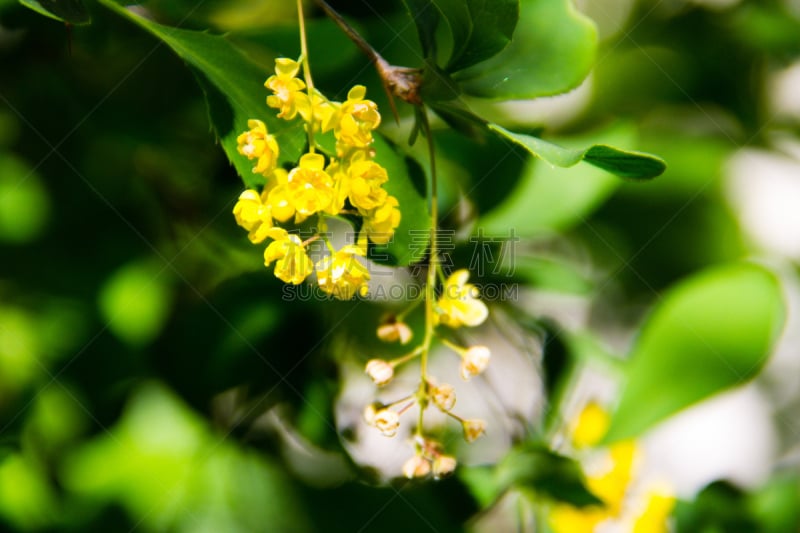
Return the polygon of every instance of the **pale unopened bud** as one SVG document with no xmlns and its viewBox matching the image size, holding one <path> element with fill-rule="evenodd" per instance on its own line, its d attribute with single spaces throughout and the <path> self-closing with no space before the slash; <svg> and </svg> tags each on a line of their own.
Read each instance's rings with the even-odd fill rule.
<svg viewBox="0 0 800 533">
<path fill-rule="evenodd" d="M 481 345 L 469 347 L 463 354 L 460 369 L 460 375 L 465 381 L 476 375 L 482 373 L 488 365 L 490 359 L 491 353 L 488 347 Z"/>
<path fill-rule="evenodd" d="M 485 432 L 486 425 L 484 421 L 479 419 L 467 419 L 462 422 L 464 437 L 467 442 L 473 442 Z"/>
<path fill-rule="evenodd" d="M 373 419 L 373 425 L 385 436 L 392 437 L 396 434 L 399 427 L 399 414 L 388 409 L 383 409 L 376 412 Z"/>
<path fill-rule="evenodd" d="M 366 363 L 365 371 L 377 386 L 381 386 L 390 382 L 394 375 L 394 369 L 392 365 L 386 361 L 381 359 L 372 359 Z"/>
<path fill-rule="evenodd" d="M 433 475 L 436 480 L 454 473 L 457 463 L 455 457 L 446 455 L 439 455 L 434 459 L 432 467 Z"/>
<path fill-rule="evenodd" d="M 375 417 L 379 409 L 382 408 L 382 405 L 374 403 L 371 403 L 364 408 L 363 415 L 365 422 L 369 425 L 373 426 L 374 424 Z"/>
<path fill-rule="evenodd" d="M 410 479 L 424 477 L 430 473 L 431 469 L 431 462 L 418 454 L 416 454 L 406 461 L 403 466 L 402 469 L 404 476 Z"/>
<path fill-rule="evenodd" d="M 455 406 L 456 400 L 456 396 L 454 388 L 448 384 L 444 384 L 433 387 L 431 391 L 432 400 L 442 411 L 450 411 Z"/>
<path fill-rule="evenodd" d="M 407 344 L 413 337 L 413 333 L 410 327 L 406 324 L 402 322 L 394 322 L 379 326 L 377 330 L 377 335 L 379 339 L 385 342 L 395 342 L 399 341 L 403 345 Z"/>
</svg>

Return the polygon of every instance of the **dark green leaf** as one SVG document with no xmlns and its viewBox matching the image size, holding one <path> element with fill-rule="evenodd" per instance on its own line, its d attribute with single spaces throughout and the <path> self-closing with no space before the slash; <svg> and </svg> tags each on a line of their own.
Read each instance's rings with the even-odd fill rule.
<svg viewBox="0 0 800 533">
<path fill-rule="evenodd" d="M 494 124 L 489 124 L 489 129 L 525 148 L 533 155 L 553 165 L 561 167 L 571 167 L 579 162 L 583 161 L 621 177 L 635 179 L 649 179 L 660 175 L 666 168 L 664 161 L 653 155 L 640 152 L 623 150 L 607 145 L 597 144 L 585 149 L 568 149 L 532 136 L 514 133 Z"/>
<path fill-rule="evenodd" d="M 371 251 L 371 258 L 394 265 L 404 266 L 421 259 L 427 246 L 430 222 L 424 186 L 424 171 L 417 162 L 410 158 L 405 157 L 393 146 L 380 135 L 376 135 L 374 146 L 376 153 L 376 161 L 386 168 L 389 178 L 385 185 L 386 190 L 398 199 L 401 216 L 401 221 L 390 243 L 385 246 L 376 246 Z M 413 175 L 419 178 L 417 183 L 411 180 Z"/>
<path fill-rule="evenodd" d="M 74 25 L 86 25 L 91 22 L 91 18 L 81 0 L 18 0 L 21 4 L 47 17 Z"/>
<path fill-rule="evenodd" d="M 547 496 L 577 506 L 602 505 L 602 501 L 589 491 L 585 484 L 582 470 L 577 462 L 572 459 L 557 454 L 540 445 L 528 443 L 511 451 L 498 466 L 496 474 L 498 487 L 503 490 L 513 486 L 530 489 Z"/>
<path fill-rule="evenodd" d="M 414 22 L 418 32 L 423 54 L 425 58 L 434 58 L 436 54 L 436 50 L 435 33 L 441 17 L 439 10 L 434 6 L 433 2 L 426 0 L 403 0 L 410 17 Z"/>
<path fill-rule="evenodd" d="M 646 429 L 680 410 L 723 390 L 745 383 L 756 375 L 766 362 L 774 341 L 783 326 L 784 308 L 778 282 L 770 272 L 755 264 L 741 263 L 716 268 L 696 275 L 671 289 L 654 309 L 632 351 L 626 384 L 606 438 L 610 442 L 639 435 Z"/>
<path fill-rule="evenodd" d="M 459 46 L 454 46 L 453 53 L 447 65 L 446 70 L 452 72 L 464 69 L 492 57 L 504 49 L 511 41 L 519 16 L 519 0 L 466 0 L 471 24 L 471 32 L 466 40 Z M 454 44 L 458 44 L 454 31 Z"/>
<path fill-rule="evenodd" d="M 460 82 L 466 94 L 500 100 L 529 98 L 563 93 L 579 85 L 588 74 L 593 65 L 597 40 L 595 27 L 591 20 L 575 11 L 569 0 L 521 0 L 519 18 L 511 43 L 499 53 L 489 59 L 457 73 L 454 78 Z M 494 8 L 494 2 L 488 2 L 490 10 Z"/>
<path fill-rule="evenodd" d="M 251 187 L 263 183 L 263 177 L 252 173 L 252 162 L 238 154 L 236 138 L 242 132 L 247 130 L 247 120 L 256 118 L 265 122 L 278 141 L 281 151 L 279 160 L 283 163 L 297 161 L 305 146 L 305 134 L 301 123 L 289 124 L 277 118 L 274 112 L 265 105 L 267 92 L 263 87 L 264 81 L 269 75 L 247 59 L 241 52 L 224 37 L 202 32 L 166 27 L 140 17 L 110 0 L 100 0 L 102 4 L 134 22 L 163 41 L 194 69 L 207 97 L 212 125 L 221 142 L 223 148 L 247 186 Z"/>
</svg>

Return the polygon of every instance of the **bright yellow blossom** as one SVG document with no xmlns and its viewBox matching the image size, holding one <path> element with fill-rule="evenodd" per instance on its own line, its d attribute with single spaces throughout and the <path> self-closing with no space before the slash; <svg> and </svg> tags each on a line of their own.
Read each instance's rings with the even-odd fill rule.
<svg viewBox="0 0 800 533">
<path fill-rule="evenodd" d="M 326 257 L 317 264 L 317 276 L 320 289 L 340 300 L 350 300 L 356 295 L 365 296 L 368 291 L 368 281 L 370 277 L 368 269 L 357 260 L 355 256 L 364 256 L 364 251 L 357 246 L 348 245 L 330 256 Z"/>
<path fill-rule="evenodd" d="M 269 266 L 272 262 L 276 261 L 274 272 L 275 276 L 285 282 L 297 285 L 303 282 L 313 271 L 313 263 L 307 255 L 306 250 L 301 241 L 296 235 L 290 234 L 281 228 L 273 228 L 269 232 L 269 236 L 275 239 L 266 249 L 264 253 L 265 266 Z"/>
<path fill-rule="evenodd" d="M 252 243 L 260 243 L 266 239 L 273 224 L 269 207 L 264 201 L 266 195 L 260 194 L 255 190 L 249 189 L 241 193 L 238 200 L 233 209 L 233 213 L 238 225 L 249 231 L 248 237 Z"/>
<path fill-rule="evenodd" d="M 238 152 L 252 160 L 258 160 L 252 170 L 253 173 L 269 176 L 277 166 L 277 159 L 279 155 L 279 147 L 277 142 L 274 137 L 268 133 L 266 126 L 262 121 L 251 119 L 248 123 L 249 130 L 237 136 Z"/>
<path fill-rule="evenodd" d="M 337 151 L 341 157 L 351 148 L 362 149 L 367 148 L 373 143 L 372 131 L 376 129 L 380 123 L 381 119 L 375 103 L 369 100 L 365 100 L 366 88 L 361 85 L 356 85 L 349 91 L 347 100 L 342 104 L 338 114 L 338 119 L 334 129 L 334 133 L 337 139 Z"/>
<path fill-rule="evenodd" d="M 307 153 L 300 158 L 299 165 L 290 171 L 288 175 L 288 191 L 289 199 L 296 211 L 298 218 L 303 219 L 313 214 L 324 210 L 330 206 L 335 196 L 334 182 L 330 175 L 324 170 L 325 164 L 325 158 L 321 154 L 313 153 Z"/>
<path fill-rule="evenodd" d="M 635 520 L 632 533 L 667 533 L 667 521 L 675 505 L 675 498 L 661 493 L 650 493 L 647 502 L 644 512 Z"/>
<path fill-rule="evenodd" d="M 314 132 L 320 131 L 324 133 L 334 128 L 338 113 L 338 104 L 329 101 L 322 95 L 319 92 L 315 91 L 310 99 L 306 93 L 301 93 L 297 95 L 297 110 L 305 122 L 307 123 L 307 127 L 313 127 Z"/>
<path fill-rule="evenodd" d="M 470 273 L 465 269 L 461 269 L 452 273 L 445 282 L 441 296 L 437 302 L 439 322 L 452 328 L 457 328 L 463 325 L 470 326 L 476 326 L 482 323 L 488 316 L 488 309 L 484 303 L 478 299 L 478 290 L 474 285 L 466 283 Z"/>
<path fill-rule="evenodd" d="M 370 160 L 361 160 L 349 165 L 347 173 L 349 190 L 349 198 L 352 205 L 363 210 L 369 210 L 377 208 L 385 204 L 389 194 L 381 187 L 388 179 L 387 171 L 380 165 Z"/>
<path fill-rule="evenodd" d="M 308 105 L 307 95 L 301 92 L 306 86 L 304 81 L 296 77 L 301 65 L 293 60 L 286 58 L 276 58 L 275 74 L 268 78 L 264 85 L 275 93 L 267 98 L 267 106 L 281 110 L 277 116 L 290 121 L 298 114 L 299 108 Z"/>
<path fill-rule="evenodd" d="M 285 222 L 292 218 L 295 214 L 295 208 L 291 200 L 288 185 L 288 173 L 285 169 L 279 168 L 274 171 L 274 185 L 268 190 L 267 199 L 271 212 L 273 218 L 281 222 Z"/>
<path fill-rule="evenodd" d="M 363 229 L 369 237 L 369 240 L 376 244 L 385 244 L 389 242 L 400 222 L 401 214 L 398 208 L 399 203 L 396 198 L 392 196 L 388 196 L 385 203 L 381 206 L 368 212 L 364 213 L 364 222 Z"/>
<path fill-rule="evenodd" d="M 578 448 L 590 447 L 596 445 L 603 437 L 606 433 L 610 424 L 610 416 L 600 405 L 595 402 L 589 402 L 576 419 L 571 431 L 573 445 Z"/>
</svg>

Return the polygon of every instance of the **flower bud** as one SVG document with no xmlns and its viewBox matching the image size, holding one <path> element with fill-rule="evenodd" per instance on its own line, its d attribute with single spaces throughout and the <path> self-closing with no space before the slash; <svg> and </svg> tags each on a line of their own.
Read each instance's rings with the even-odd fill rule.
<svg viewBox="0 0 800 533">
<path fill-rule="evenodd" d="M 375 417 L 379 409 L 382 408 L 382 405 L 377 403 L 371 403 L 365 407 L 363 413 L 363 417 L 366 423 L 371 426 L 375 425 L 374 423 Z"/>
<path fill-rule="evenodd" d="M 394 375 L 394 367 L 388 362 L 381 359 L 372 359 L 366 363 L 365 371 L 377 386 L 382 386 L 390 382 Z"/>
<path fill-rule="evenodd" d="M 455 390 L 450 384 L 443 384 L 442 385 L 433 387 L 431 391 L 432 402 L 443 411 L 450 411 L 455 406 L 456 400 Z"/>
<path fill-rule="evenodd" d="M 473 442 L 484 433 L 486 425 L 484 421 L 479 419 L 467 419 L 462 422 L 464 437 L 467 442 Z"/>
<path fill-rule="evenodd" d="M 377 335 L 379 339 L 385 342 L 395 342 L 399 341 L 403 345 L 407 344 L 413 337 L 413 333 L 410 327 L 403 322 L 394 322 L 381 325 L 377 330 Z"/>
<path fill-rule="evenodd" d="M 460 375 L 465 381 L 476 375 L 482 373 L 488 365 L 490 359 L 491 353 L 488 347 L 481 345 L 469 347 L 463 354 L 460 369 Z"/>
<path fill-rule="evenodd" d="M 405 462 L 402 468 L 403 474 L 409 479 L 425 477 L 431 472 L 431 462 L 418 454 L 416 454 Z"/>
<path fill-rule="evenodd" d="M 456 467 L 457 463 L 455 457 L 446 455 L 439 455 L 434 459 L 432 467 L 433 475 L 436 480 L 452 474 Z"/>
<path fill-rule="evenodd" d="M 395 436 L 399 427 L 399 414 L 388 409 L 383 409 L 376 412 L 373 419 L 373 424 L 384 436 L 391 437 Z"/>
</svg>

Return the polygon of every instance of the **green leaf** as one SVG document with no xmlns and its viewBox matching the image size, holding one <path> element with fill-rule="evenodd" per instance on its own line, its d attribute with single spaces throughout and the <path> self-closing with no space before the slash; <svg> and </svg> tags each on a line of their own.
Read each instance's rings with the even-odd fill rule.
<svg viewBox="0 0 800 533">
<path fill-rule="evenodd" d="M 503 175 L 503 181 L 511 186 L 505 193 L 501 202 L 483 215 L 477 226 L 490 235 L 508 234 L 508 228 L 512 228 L 521 236 L 528 236 L 567 229 L 579 223 L 612 194 L 621 183 L 619 179 L 596 167 L 587 166 L 569 171 L 545 164 L 529 157 L 518 181 L 511 181 L 507 175 Z M 618 144 L 634 144 L 635 133 L 632 127 L 621 124 L 577 138 L 564 139 L 564 142 L 574 143 L 580 146 L 601 139 Z M 496 137 L 504 142 L 508 142 L 505 137 Z M 511 145 L 522 150 L 518 144 Z"/>
<path fill-rule="evenodd" d="M 275 113 L 267 107 L 265 101 L 267 93 L 263 86 L 264 81 L 269 74 L 250 61 L 232 44 L 224 37 L 202 32 L 166 27 L 138 16 L 110 0 L 99 0 L 102 4 L 137 24 L 163 41 L 176 53 L 193 68 L 205 93 L 213 127 L 227 155 L 248 187 L 263 184 L 263 177 L 252 173 L 252 162 L 238 153 L 236 138 L 242 132 L 247 130 L 247 120 L 256 118 L 265 122 L 270 132 L 274 134 L 280 146 L 280 163 L 296 162 L 303 151 L 305 144 L 305 132 L 299 121 L 294 124 L 278 119 Z"/>
<path fill-rule="evenodd" d="M 764 365 L 784 322 L 784 308 L 778 282 L 770 272 L 755 264 L 739 263 L 712 269 L 698 274 L 669 290 L 653 311 L 632 351 L 625 387 L 605 441 L 609 442 L 636 436 L 656 423 L 689 406 L 714 394 L 746 382 L 754 377 Z"/>
<path fill-rule="evenodd" d="M 417 29 L 422 51 L 425 58 L 433 58 L 436 54 L 436 48 L 435 33 L 441 17 L 441 14 L 434 4 L 428 0 L 403 0 L 410 17 L 414 22 Z"/>
<path fill-rule="evenodd" d="M 86 25 L 91 22 L 91 18 L 81 0 L 19 0 L 19 3 L 44 16 L 70 24 L 75 25 Z"/>
<path fill-rule="evenodd" d="M 584 149 L 568 149 L 529 135 L 513 133 L 495 124 L 489 124 L 488 128 L 517 144 L 525 148 L 533 155 L 553 165 L 561 167 L 571 167 L 581 161 L 586 162 L 620 177 L 635 179 L 648 179 L 656 177 L 664 172 L 666 165 L 664 161 L 654 155 L 633 151 L 628 151 L 602 144 L 596 144 Z"/>
<path fill-rule="evenodd" d="M 470 21 L 471 31 L 466 39 L 460 45 L 454 34 L 454 46 L 453 53 L 446 67 L 446 71 L 453 72 L 461 70 L 488 59 L 502 51 L 511 41 L 519 16 L 519 0 L 466 0 Z"/>
<path fill-rule="evenodd" d="M 528 443 L 511 451 L 498 466 L 496 472 L 497 486 L 502 490 L 515 486 L 530 489 L 559 501 L 567 502 L 577 506 L 602 505 L 602 501 L 598 498 L 586 487 L 582 470 L 579 464 L 572 459 L 559 455 L 540 445 L 533 443 Z"/>
<path fill-rule="evenodd" d="M 416 161 L 402 154 L 381 135 L 376 135 L 373 146 L 376 152 L 375 160 L 387 170 L 389 179 L 384 186 L 388 193 L 398 199 L 401 216 L 401 221 L 390 242 L 384 246 L 373 246 L 370 252 L 371 259 L 393 265 L 404 266 L 420 260 L 424 254 L 429 238 L 430 218 L 425 197 L 424 171 Z M 413 176 L 418 177 L 417 183 L 411 180 Z"/>
<path fill-rule="evenodd" d="M 459 72 L 454 76 L 466 94 L 500 100 L 531 98 L 563 93 L 578 86 L 588 74 L 593 65 L 597 43 L 596 29 L 591 20 L 574 10 L 569 0 L 521 0 L 519 18 L 511 43 L 500 52 L 489 59 Z M 494 8 L 494 2 L 488 2 L 490 10 Z"/>
</svg>

